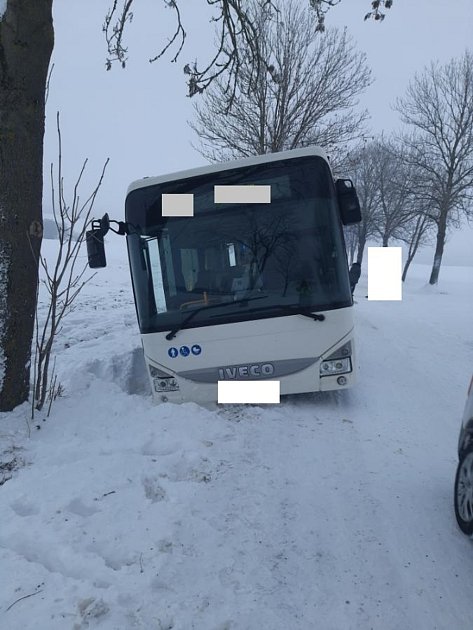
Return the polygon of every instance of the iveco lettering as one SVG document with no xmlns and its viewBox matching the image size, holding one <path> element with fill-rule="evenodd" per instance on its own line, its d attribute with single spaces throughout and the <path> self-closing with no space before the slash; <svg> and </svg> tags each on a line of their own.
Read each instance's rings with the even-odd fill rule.
<svg viewBox="0 0 473 630">
<path fill-rule="evenodd" d="M 247 366 L 243 366 L 220 368 L 218 371 L 219 380 L 231 379 L 248 378 L 268 377 L 274 375 L 274 366 L 269 363 L 260 365 L 256 364 Z"/>
</svg>

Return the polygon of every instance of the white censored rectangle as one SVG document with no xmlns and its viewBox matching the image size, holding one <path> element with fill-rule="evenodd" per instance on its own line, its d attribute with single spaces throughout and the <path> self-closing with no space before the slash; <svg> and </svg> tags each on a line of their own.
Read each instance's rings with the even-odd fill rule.
<svg viewBox="0 0 473 630">
<path fill-rule="evenodd" d="M 193 194 L 162 194 L 162 217 L 192 217 L 194 214 L 194 205 Z"/>
<path fill-rule="evenodd" d="M 267 185 L 262 185 L 222 186 L 216 185 L 214 188 L 214 203 L 271 203 L 271 186 Z"/>
<path fill-rule="evenodd" d="M 244 403 L 263 404 L 280 403 L 280 381 L 218 381 L 218 403 Z"/>
<path fill-rule="evenodd" d="M 402 247 L 368 247 L 368 300 L 376 300 L 393 301 L 402 300 Z"/>
</svg>

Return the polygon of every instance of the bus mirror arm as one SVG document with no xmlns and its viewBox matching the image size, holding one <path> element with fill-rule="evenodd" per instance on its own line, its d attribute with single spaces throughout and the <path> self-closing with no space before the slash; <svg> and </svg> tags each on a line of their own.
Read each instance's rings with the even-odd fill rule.
<svg viewBox="0 0 473 630">
<path fill-rule="evenodd" d="M 106 259 L 105 252 L 104 237 L 110 230 L 115 233 L 121 235 L 128 235 L 137 231 L 134 226 L 126 222 L 111 220 L 107 212 L 101 219 L 93 219 L 91 223 L 91 229 L 86 232 L 86 241 L 88 257 L 88 263 L 90 268 L 102 268 L 106 267 Z M 111 228 L 111 223 L 117 224 L 118 229 Z"/>
</svg>

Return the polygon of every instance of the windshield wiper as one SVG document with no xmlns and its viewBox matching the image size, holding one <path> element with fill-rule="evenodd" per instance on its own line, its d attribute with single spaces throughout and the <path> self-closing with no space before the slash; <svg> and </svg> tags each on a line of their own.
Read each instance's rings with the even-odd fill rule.
<svg viewBox="0 0 473 630">
<path fill-rule="evenodd" d="M 275 305 L 271 305 L 260 308 L 255 309 L 256 311 L 269 310 L 275 310 L 282 315 L 302 315 L 311 318 L 315 321 L 323 321 L 326 319 L 325 315 L 311 312 L 311 307 L 296 305 L 285 305 L 281 306 Z"/>
<path fill-rule="evenodd" d="M 224 302 L 202 306 L 194 310 L 177 325 L 165 336 L 167 340 L 173 339 L 176 335 L 193 317 L 202 311 L 218 307 L 228 306 L 229 305 L 242 304 L 246 303 L 250 301 L 267 298 L 267 295 L 263 295 L 259 296 L 249 297 L 239 299 L 234 301 Z"/>
</svg>

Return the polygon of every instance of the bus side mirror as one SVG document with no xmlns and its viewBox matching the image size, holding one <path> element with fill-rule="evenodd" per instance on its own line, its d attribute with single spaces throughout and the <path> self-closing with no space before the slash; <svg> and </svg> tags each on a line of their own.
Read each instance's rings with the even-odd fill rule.
<svg viewBox="0 0 473 630">
<path fill-rule="evenodd" d="M 86 231 L 86 240 L 88 260 L 89 267 L 93 269 L 106 267 L 106 260 L 104 242 L 104 236 L 103 232 L 100 228 Z"/>
<path fill-rule="evenodd" d="M 101 219 L 96 220 L 92 220 L 91 230 L 86 231 L 86 241 L 89 267 L 93 269 L 106 267 L 106 261 L 104 241 L 104 237 L 108 232 L 110 228 L 110 220 L 107 212 Z"/>
<path fill-rule="evenodd" d="M 350 225 L 361 221 L 361 211 L 359 202 L 355 187 L 350 179 L 337 179 L 335 184 L 341 219 L 343 225 Z"/>
</svg>

